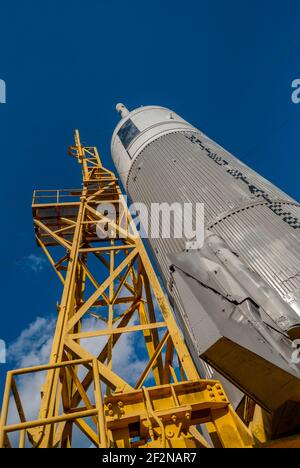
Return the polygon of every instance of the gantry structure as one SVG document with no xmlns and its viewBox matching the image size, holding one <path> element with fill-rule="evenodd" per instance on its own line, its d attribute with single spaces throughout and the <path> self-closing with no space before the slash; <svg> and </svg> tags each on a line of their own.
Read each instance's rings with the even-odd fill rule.
<svg viewBox="0 0 300 468">
<path fill-rule="evenodd" d="M 32 208 L 36 239 L 62 284 L 62 296 L 57 308 L 57 320 L 50 357 L 48 364 L 8 372 L 2 409 L 0 431 L 0 447 L 67 448 L 91 444 L 100 448 L 140 448 L 251 447 L 254 441 L 251 433 L 234 411 L 220 381 L 203 379 L 195 365 L 175 320 L 173 313 L 130 214 L 114 173 L 103 167 L 96 147 L 82 146 L 78 130 L 75 131 L 75 145 L 70 147 L 69 152 L 82 165 L 82 188 L 71 190 L 34 191 Z M 38 398 L 39 411 L 35 418 L 27 417 L 22 395 L 18 389 L 22 379 L 41 373 L 44 377 L 40 395 L 33 394 L 33 398 Z M 128 358 L 125 368 L 122 353 L 132 353 Z"/>
</svg>

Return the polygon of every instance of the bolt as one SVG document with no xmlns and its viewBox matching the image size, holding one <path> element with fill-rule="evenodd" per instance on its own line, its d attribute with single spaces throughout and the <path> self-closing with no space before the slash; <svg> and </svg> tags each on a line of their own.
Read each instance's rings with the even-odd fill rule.
<svg viewBox="0 0 300 468">
<path fill-rule="evenodd" d="M 174 423 L 177 421 L 177 416 L 176 415 L 172 415 L 171 418 Z"/>
<path fill-rule="evenodd" d="M 115 413 L 111 410 L 108 411 L 109 416 L 113 416 L 114 414 Z"/>
<path fill-rule="evenodd" d="M 207 387 L 206 387 L 208 391 L 211 391 L 212 389 L 211 385 L 207 385 Z"/>
<path fill-rule="evenodd" d="M 220 390 L 218 390 L 218 393 L 221 397 L 223 394 L 224 393 Z"/>
<path fill-rule="evenodd" d="M 113 403 L 108 403 L 107 405 L 108 409 L 111 409 L 113 405 L 111 404 Z"/>
<path fill-rule="evenodd" d="M 215 396 L 213 392 L 210 392 L 209 395 L 209 397 L 213 398 Z"/>
<path fill-rule="evenodd" d="M 190 420 L 191 416 L 192 415 L 188 412 L 186 413 L 185 414 L 185 418 L 188 420 Z"/>
<path fill-rule="evenodd" d="M 120 402 L 119 400 L 118 405 L 120 408 L 124 406 L 124 404 L 121 400 Z"/>
</svg>

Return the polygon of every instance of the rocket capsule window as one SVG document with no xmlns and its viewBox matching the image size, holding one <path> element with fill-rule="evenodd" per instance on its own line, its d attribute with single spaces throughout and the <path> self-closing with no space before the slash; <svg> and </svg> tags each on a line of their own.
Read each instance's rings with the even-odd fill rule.
<svg viewBox="0 0 300 468">
<path fill-rule="evenodd" d="M 127 149 L 131 142 L 140 132 L 139 130 L 132 121 L 131 119 L 128 119 L 123 125 L 118 132 L 118 135 L 124 147 Z"/>
</svg>

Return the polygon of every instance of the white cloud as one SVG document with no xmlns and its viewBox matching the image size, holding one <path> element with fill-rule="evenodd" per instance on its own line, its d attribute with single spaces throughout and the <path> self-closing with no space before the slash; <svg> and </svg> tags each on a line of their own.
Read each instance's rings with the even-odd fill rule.
<svg viewBox="0 0 300 468">
<path fill-rule="evenodd" d="M 30 269 L 37 273 L 43 270 L 46 266 L 48 262 L 47 261 L 44 257 L 39 256 L 35 254 L 28 254 L 30 255 L 24 257 L 22 261 L 22 266 L 27 269 Z"/>
<path fill-rule="evenodd" d="M 8 347 L 7 354 L 8 360 L 13 362 L 18 367 L 26 367 L 44 364 L 48 362 L 55 326 L 55 322 L 54 318 L 47 319 L 38 316 L 35 321 L 30 324 L 27 328 L 23 330 L 17 339 Z"/>
</svg>

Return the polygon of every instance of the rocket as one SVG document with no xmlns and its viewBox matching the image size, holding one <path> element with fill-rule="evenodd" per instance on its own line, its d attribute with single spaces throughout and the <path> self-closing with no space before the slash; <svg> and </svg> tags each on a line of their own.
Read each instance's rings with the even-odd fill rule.
<svg viewBox="0 0 300 468">
<path fill-rule="evenodd" d="M 176 316 L 196 365 L 209 377 L 209 373 L 219 374 L 237 390 L 236 395 L 246 394 L 268 412 L 279 417 L 281 422 L 274 431 L 279 434 L 300 429 L 300 353 L 297 347 L 300 342 L 300 204 L 243 163 L 170 109 L 158 106 L 144 106 L 130 112 L 123 104 L 117 104 L 121 118 L 112 136 L 111 151 L 113 160 L 126 192 L 132 202 L 144 204 L 151 211 L 152 204 L 202 203 L 204 207 L 204 238 L 200 246 L 188 239 L 149 235 L 147 240 Z"/>
</svg>

